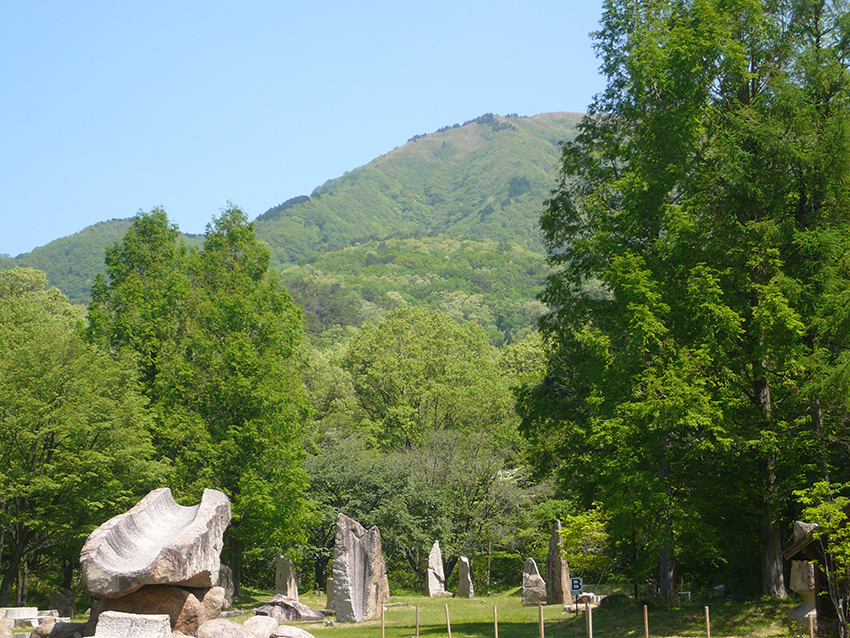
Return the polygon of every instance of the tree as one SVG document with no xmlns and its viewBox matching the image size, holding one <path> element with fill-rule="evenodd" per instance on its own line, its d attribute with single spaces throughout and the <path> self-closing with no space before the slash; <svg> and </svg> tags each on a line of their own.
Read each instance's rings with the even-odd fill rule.
<svg viewBox="0 0 850 638">
<path fill-rule="evenodd" d="M 848 209 L 847 172 L 850 168 L 847 92 L 847 19 L 843 4 L 804 0 L 776 4 L 751 0 L 729 3 L 708 0 L 637 2 L 608 0 L 595 43 L 609 84 L 590 107 L 576 142 L 564 145 L 561 177 L 541 219 L 551 265 L 556 268 L 542 297 L 553 309 L 541 324 L 550 344 L 549 372 L 542 384 L 524 391 L 524 431 L 555 454 L 567 457 L 587 502 L 596 493 L 610 516 L 609 530 L 621 547 L 631 546 L 634 579 L 656 572 L 664 599 L 674 600 L 676 560 L 707 556 L 697 571 L 718 569 L 724 525 L 761 526 L 763 592 L 783 597 L 780 514 L 792 503 L 789 486 L 810 480 L 815 458 L 822 472 L 848 471 L 825 436 L 841 437 L 847 404 L 832 398 L 825 413 L 826 380 L 846 372 L 847 333 L 839 333 L 832 310 L 847 287 Z M 722 501 L 741 503 L 736 521 L 717 516 L 717 501 L 707 497 L 721 476 L 735 486 Z"/>
<path fill-rule="evenodd" d="M 269 250 L 258 242 L 252 225 L 240 209 L 231 205 L 208 225 L 203 250 L 190 252 L 176 243 L 177 233 L 162 209 L 137 215 L 123 243 L 107 251 L 107 280 L 98 283 L 90 309 L 92 339 L 118 350 L 130 349 L 141 359 L 140 376 L 155 413 L 154 440 L 159 458 L 172 460 L 175 489 L 181 498 L 197 498 L 206 486 L 221 489 L 232 499 L 234 515 L 225 550 L 238 580 L 243 562 L 257 564 L 281 548 L 302 539 L 304 473 L 301 439 L 309 408 L 302 379 L 301 314 L 268 266 Z"/>
<path fill-rule="evenodd" d="M 149 419 L 131 361 L 113 358 L 103 351 L 87 345 L 78 332 L 83 318 L 56 289 L 45 290 L 46 275 L 31 269 L 14 269 L 0 273 L 0 468 L 0 553 L 4 553 L 3 576 L 0 586 L 0 606 L 6 606 L 18 572 L 27 560 L 74 546 L 78 553 L 88 533 L 96 526 L 127 507 L 162 478 L 163 469 L 149 460 L 153 452 L 147 427 Z"/>
<path fill-rule="evenodd" d="M 499 374 L 492 350 L 482 329 L 473 323 L 462 324 L 441 313 L 404 305 L 393 311 L 377 326 L 364 328 L 352 341 L 344 366 L 351 374 L 356 395 L 366 417 L 361 425 L 385 448 L 416 445 L 423 442 L 427 431 L 490 429 L 510 438 L 515 430 L 512 401 L 505 379 Z"/>
</svg>

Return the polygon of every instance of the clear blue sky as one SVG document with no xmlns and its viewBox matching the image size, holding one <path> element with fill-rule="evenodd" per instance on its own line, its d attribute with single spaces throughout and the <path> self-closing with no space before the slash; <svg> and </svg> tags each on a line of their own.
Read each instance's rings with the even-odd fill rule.
<svg viewBox="0 0 850 638">
<path fill-rule="evenodd" d="M 310 193 L 317 186 L 405 143 L 411 137 L 488 113 L 531 115 L 553 111 L 583 111 L 603 86 L 589 36 L 601 17 L 601 1 L 473 2 L 464 0 L 409 2 L 398 0 L 251 2 L 164 2 L 3 0 L 0 11 L 0 252 L 14 256 L 107 219 L 131 217 L 137 210 L 162 205 L 183 232 L 199 233 L 230 199 L 253 218 L 289 198 Z"/>
</svg>

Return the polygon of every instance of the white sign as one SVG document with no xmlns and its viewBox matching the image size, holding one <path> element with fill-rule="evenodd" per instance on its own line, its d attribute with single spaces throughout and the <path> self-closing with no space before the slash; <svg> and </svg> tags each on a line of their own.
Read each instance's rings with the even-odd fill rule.
<svg viewBox="0 0 850 638">
<path fill-rule="evenodd" d="M 573 596 L 579 595 L 583 593 L 583 577 L 570 577 L 570 594 Z"/>
</svg>

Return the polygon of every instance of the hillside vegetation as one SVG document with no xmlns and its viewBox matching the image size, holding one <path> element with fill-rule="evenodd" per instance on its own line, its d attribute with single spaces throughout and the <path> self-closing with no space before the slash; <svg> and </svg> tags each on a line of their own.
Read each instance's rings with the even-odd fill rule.
<svg viewBox="0 0 850 638">
<path fill-rule="evenodd" d="M 417 136 L 401 147 L 317 188 L 309 197 L 296 197 L 266 212 L 256 220 L 257 233 L 272 249 L 272 264 L 277 266 L 345 247 L 355 241 L 380 238 L 396 233 L 431 232 L 508 241 L 542 253 L 543 249 L 538 220 L 542 204 L 554 186 L 560 151 L 560 142 L 574 138 L 578 114 L 552 113 L 527 118 L 484 115 L 461 126 L 449 127 L 431 135 Z"/>
<path fill-rule="evenodd" d="M 323 291 L 326 284 L 351 302 L 339 325 L 357 324 L 363 319 L 391 308 L 394 302 L 385 295 L 396 291 L 405 301 L 441 307 L 461 304 L 463 317 L 479 321 L 497 341 L 521 329 L 518 313 L 536 317 L 536 310 L 518 309 L 533 299 L 543 278 L 543 249 L 538 218 L 556 180 L 561 142 L 573 139 L 579 114 L 550 113 L 529 117 L 487 115 L 425 135 L 417 135 L 402 146 L 315 189 L 311 195 L 294 198 L 261 214 L 255 221 L 257 236 L 272 250 L 271 266 L 284 272 L 287 283 L 296 283 L 295 296 L 308 307 L 312 328 L 325 329 L 329 317 L 319 318 L 309 307 L 330 303 Z M 121 240 L 133 220 L 115 219 L 101 222 L 17 257 L 0 257 L 0 270 L 28 266 L 47 273 L 49 284 L 57 287 L 74 303 L 88 303 L 94 277 L 104 270 L 105 248 Z M 475 252 L 474 258 L 455 260 L 431 240 L 411 241 L 397 238 L 440 235 L 479 242 L 465 244 L 462 253 Z M 189 246 L 201 246 L 200 236 L 182 235 Z M 435 261 L 423 255 L 440 253 L 439 273 L 435 273 Z M 314 288 L 325 297 L 313 300 L 304 294 Z M 483 300 L 487 313 L 471 309 Z M 365 262 L 371 251 L 380 263 Z M 378 242 L 396 236 L 389 246 Z M 334 251 L 354 249 L 336 256 Z M 368 272 L 354 272 L 365 265 Z"/>
</svg>

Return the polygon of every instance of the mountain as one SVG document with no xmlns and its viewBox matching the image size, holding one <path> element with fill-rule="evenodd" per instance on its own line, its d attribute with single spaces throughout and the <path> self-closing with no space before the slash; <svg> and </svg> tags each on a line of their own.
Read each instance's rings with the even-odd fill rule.
<svg viewBox="0 0 850 638">
<path fill-rule="evenodd" d="M 550 113 L 529 117 L 502 117 L 490 114 L 423 136 L 415 136 L 402 146 L 315 189 L 311 195 L 293 198 L 265 212 L 256 219 L 257 234 L 271 246 L 275 266 L 306 259 L 353 244 L 398 233 L 423 232 L 506 241 L 543 252 L 538 222 L 543 202 L 555 186 L 561 142 L 573 138 L 580 114 Z"/>
<path fill-rule="evenodd" d="M 402 301 L 426 304 L 483 325 L 495 343 L 511 339 L 526 330 L 540 310 L 534 297 L 546 274 L 538 220 L 544 201 L 556 184 L 561 142 L 573 138 L 580 114 L 550 113 L 529 117 L 487 115 L 425 135 L 416 135 L 403 145 L 316 188 L 310 195 L 293 198 L 263 213 L 255 221 L 258 236 L 270 246 L 273 264 L 304 308 L 313 332 L 322 332 L 330 326 L 356 324 L 381 314 Z M 121 240 L 132 220 L 113 218 L 14 258 L 0 257 L 0 270 L 23 265 L 46 271 L 49 281 L 76 303 L 87 303 L 95 274 L 104 270 L 105 248 Z M 203 237 L 186 235 L 187 244 L 200 245 Z"/>
</svg>

